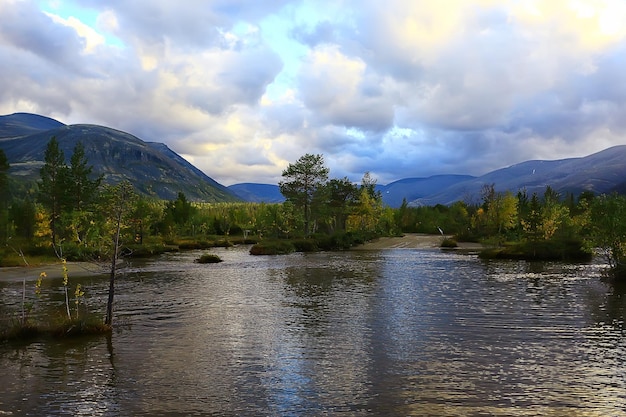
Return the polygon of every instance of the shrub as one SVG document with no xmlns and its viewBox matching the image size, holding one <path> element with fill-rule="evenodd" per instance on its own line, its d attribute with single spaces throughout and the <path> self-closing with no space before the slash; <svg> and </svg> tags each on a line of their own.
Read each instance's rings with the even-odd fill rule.
<svg viewBox="0 0 626 417">
<path fill-rule="evenodd" d="M 222 262 L 222 260 L 219 256 L 212 254 L 204 254 L 199 257 L 195 262 L 203 264 L 212 263 L 217 263 Z"/>
<path fill-rule="evenodd" d="M 444 238 L 441 243 L 440 247 L 443 248 L 454 248 L 458 247 L 458 244 L 456 240 L 451 238 Z"/>
</svg>

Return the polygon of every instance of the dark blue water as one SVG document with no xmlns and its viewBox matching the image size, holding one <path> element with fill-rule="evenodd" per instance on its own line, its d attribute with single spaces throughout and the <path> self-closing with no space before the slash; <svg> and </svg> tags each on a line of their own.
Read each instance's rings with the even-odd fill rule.
<svg viewBox="0 0 626 417">
<path fill-rule="evenodd" d="M 0 414 L 41 416 L 46 415 L 132 416 L 141 415 L 274 416 L 487 416 L 607 416 L 626 415 L 626 343 L 623 326 L 625 307 L 623 292 L 602 281 L 598 266 L 515 262 L 483 262 L 471 255 L 433 250 L 397 250 L 254 257 L 244 247 L 214 250 L 225 262 L 207 265 L 193 263 L 199 252 L 168 255 L 157 260 L 133 265 L 118 283 L 115 309 L 118 326 L 111 338 L 101 337 L 0 346 Z M 87 307 L 104 312 L 107 278 L 70 278 L 84 283 Z M 22 283 L 1 283 L 0 290 L 8 310 Z M 59 309 L 61 292 L 47 301 Z M 47 292 L 55 292 L 60 284 L 52 282 Z"/>
</svg>

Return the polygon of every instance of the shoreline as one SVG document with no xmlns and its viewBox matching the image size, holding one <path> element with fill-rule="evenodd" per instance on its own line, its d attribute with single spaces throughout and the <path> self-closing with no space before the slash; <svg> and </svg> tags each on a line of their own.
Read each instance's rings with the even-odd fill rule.
<svg viewBox="0 0 626 417">
<path fill-rule="evenodd" d="M 29 282 L 37 280 L 42 272 L 45 272 L 48 279 L 57 279 L 63 277 L 63 273 L 62 262 L 32 266 L 0 267 L 0 281 L 4 282 L 21 281 L 25 279 Z M 87 262 L 67 262 L 66 265 L 69 276 L 81 277 L 105 275 L 107 271 L 96 264 Z"/>
<path fill-rule="evenodd" d="M 415 233 L 407 233 L 399 237 L 381 237 L 350 249 L 358 251 L 367 250 L 412 249 L 439 249 L 443 239 L 451 236 L 446 236 Z M 62 266 L 61 262 L 32 266 L 0 267 L 0 281 L 6 282 L 17 281 L 37 281 L 41 272 L 46 272 L 47 277 L 53 279 L 62 278 L 63 274 Z M 105 275 L 110 271 L 97 264 L 88 262 L 67 262 L 68 275 L 78 277 Z M 462 250 L 477 251 L 482 249 L 482 245 L 477 243 L 459 242 L 457 248 L 450 248 L 450 250 Z"/>
<path fill-rule="evenodd" d="M 350 250 L 375 250 L 398 249 L 440 249 L 443 239 L 453 237 L 451 236 L 445 236 L 428 234 L 414 233 L 407 233 L 399 237 L 381 237 L 353 248 Z M 479 243 L 465 242 L 459 242 L 457 248 L 448 248 L 451 250 L 480 250 L 484 247 Z"/>
</svg>

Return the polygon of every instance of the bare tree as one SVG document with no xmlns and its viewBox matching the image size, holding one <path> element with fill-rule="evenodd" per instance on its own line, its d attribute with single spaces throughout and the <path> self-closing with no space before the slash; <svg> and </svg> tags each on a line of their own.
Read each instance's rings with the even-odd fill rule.
<svg viewBox="0 0 626 417">
<path fill-rule="evenodd" d="M 131 212 L 133 203 L 136 198 L 136 194 L 131 183 L 126 180 L 116 185 L 107 187 L 106 192 L 109 205 L 109 219 L 111 226 L 112 240 L 110 276 L 108 297 L 105 324 L 112 325 L 113 306 L 115 289 L 115 283 L 117 271 L 117 262 L 120 255 L 120 249 L 122 245 L 122 229 L 129 213 Z"/>
</svg>

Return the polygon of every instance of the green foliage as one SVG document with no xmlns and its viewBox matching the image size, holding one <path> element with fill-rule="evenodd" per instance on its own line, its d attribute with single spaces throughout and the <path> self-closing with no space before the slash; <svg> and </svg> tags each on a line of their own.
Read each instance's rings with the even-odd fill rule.
<svg viewBox="0 0 626 417">
<path fill-rule="evenodd" d="M 598 197 L 591 203 L 591 221 L 590 240 L 605 258 L 610 268 L 612 274 L 617 278 L 626 279 L 626 197 L 621 195 L 614 194 L 610 196 L 604 195 Z"/>
</svg>

